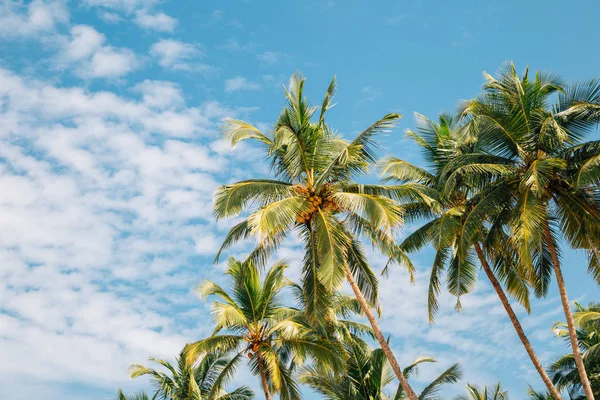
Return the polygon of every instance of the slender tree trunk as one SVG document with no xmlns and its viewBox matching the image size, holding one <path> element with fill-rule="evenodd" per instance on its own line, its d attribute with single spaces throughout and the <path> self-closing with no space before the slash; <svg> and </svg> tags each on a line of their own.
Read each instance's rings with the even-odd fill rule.
<svg viewBox="0 0 600 400">
<path fill-rule="evenodd" d="M 555 274 L 568 327 L 569 336 L 573 352 L 574 358 L 584 392 L 586 396 L 587 400 L 595 400 L 594 396 L 585 368 L 578 342 L 573 316 L 570 306 L 565 284 L 561 269 L 560 264 L 554 243 L 552 239 L 548 222 L 545 223 L 544 230 L 545 238 L 552 258 Z"/>
<path fill-rule="evenodd" d="M 270 393 L 266 376 L 266 373 L 263 360 L 261 356 L 259 354 L 255 353 L 258 358 L 258 364 L 261 377 L 261 380 L 266 400 L 271 400 L 271 396 Z"/>
<path fill-rule="evenodd" d="M 345 269 L 346 277 L 356 297 L 360 304 L 363 311 L 367 317 L 378 341 L 391 366 L 401 385 L 410 400 L 418 400 L 418 398 L 409 384 L 400 367 L 389 345 L 385 339 L 370 308 L 355 280 L 352 273 L 346 264 Z"/>
<path fill-rule="evenodd" d="M 496 278 L 487 261 L 479 243 L 475 243 L 475 249 L 480 262 L 486 274 L 498 296 L 523 345 L 535 368 L 555 400 L 562 400 L 560 393 L 554 385 L 542 365 L 526 335 L 500 283 Z"/>
</svg>

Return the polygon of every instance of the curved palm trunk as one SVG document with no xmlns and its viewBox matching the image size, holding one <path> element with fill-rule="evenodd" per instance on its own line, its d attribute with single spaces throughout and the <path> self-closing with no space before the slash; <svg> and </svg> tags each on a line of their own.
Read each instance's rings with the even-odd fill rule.
<svg viewBox="0 0 600 400">
<path fill-rule="evenodd" d="M 261 380 L 266 400 L 271 400 L 271 396 L 270 393 L 266 376 L 266 373 L 263 360 L 261 356 L 258 354 L 255 355 L 258 357 L 258 364 L 261 377 Z"/>
<path fill-rule="evenodd" d="M 513 325 L 516 332 L 532 362 L 535 368 L 555 400 L 561 400 L 561 396 L 560 393 L 554 385 L 542 365 L 526 335 L 502 287 L 491 269 L 478 242 L 474 246 L 480 262 L 486 274 L 498 296 Z"/>
<path fill-rule="evenodd" d="M 348 266 L 345 264 L 345 271 L 347 279 L 356 297 L 360 304 L 363 311 L 367 317 L 378 341 L 402 387 L 410 400 L 418 400 L 418 398 L 412 389 L 402 371 L 396 359 L 383 335 L 373 314 L 368 304 L 356 282 Z"/>
<path fill-rule="evenodd" d="M 584 392 L 586 396 L 587 400 L 594 400 L 594 395 L 585 368 L 579 346 L 573 317 L 569 302 L 565 284 L 555 246 L 554 245 L 548 223 L 546 221 L 544 228 L 545 239 L 552 258 L 554 269 L 561 300 L 567 323 L 570 340 L 574 358 Z"/>
</svg>

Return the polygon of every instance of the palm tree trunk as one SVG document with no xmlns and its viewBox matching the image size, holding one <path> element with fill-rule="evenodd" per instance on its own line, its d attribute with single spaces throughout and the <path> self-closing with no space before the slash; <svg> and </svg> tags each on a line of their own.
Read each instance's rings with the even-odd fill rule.
<svg viewBox="0 0 600 400">
<path fill-rule="evenodd" d="M 532 362 L 535 368 L 555 400 L 561 400 L 561 396 L 560 393 L 554 385 L 542 365 L 525 333 L 502 287 L 491 269 L 479 244 L 480 243 L 475 243 L 475 249 L 481 264 L 488 278 L 489 279 L 513 325 L 516 332 Z"/>
<path fill-rule="evenodd" d="M 544 227 L 545 238 L 551 256 L 561 300 L 567 323 L 570 340 L 574 358 L 584 392 L 586 396 L 587 400 L 594 400 L 594 396 L 585 368 L 578 342 L 573 316 L 570 306 L 565 284 L 560 265 L 560 263 L 552 237 L 547 220 Z"/>
<path fill-rule="evenodd" d="M 260 373 L 261 377 L 261 380 L 266 400 L 271 400 L 271 396 L 270 393 L 266 376 L 266 373 L 263 360 L 261 356 L 258 354 L 256 354 Z"/>
<path fill-rule="evenodd" d="M 352 273 L 347 265 L 345 265 L 345 271 L 347 279 L 356 297 L 360 304 L 363 311 L 367 317 L 378 341 L 391 366 L 401 385 L 410 400 L 418 400 L 418 398 L 412 389 L 402 371 L 389 345 L 385 339 L 369 306 L 354 278 Z"/>
</svg>

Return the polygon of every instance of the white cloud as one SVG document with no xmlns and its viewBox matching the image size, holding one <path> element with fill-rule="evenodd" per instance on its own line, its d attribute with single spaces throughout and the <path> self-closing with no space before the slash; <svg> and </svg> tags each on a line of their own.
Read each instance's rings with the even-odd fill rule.
<svg viewBox="0 0 600 400">
<path fill-rule="evenodd" d="M 77 61 L 89 57 L 102 47 L 106 39 L 104 35 L 100 33 L 90 26 L 84 25 L 76 25 L 71 28 L 71 38 L 66 47 L 65 52 L 65 57 L 69 60 Z"/>
<path fill-rule="evenodd" d="M 153 10 L 159 2 L 156 0 L 84 0 L 88 6 L 99 7 L 100 11 L 98 13 L 99 17 L 110 23 L 116 23 L 125 20 L 117 13 L 121 13 L 132 18 L 133 22 L 142 28 L 154 30 L 162 32 L 172 32 L 178 23 L 177 19 L 167 15 L 162 12 L 157 12 Z M 106 11 L 108 9 L 116 12 Z"/>
<path fill-rule="evenodd" d="M 115 24 L 123 21 L 123 19 L 119 14 L 107 11 L 103 11 L 98 13 L 99 18 L 103 20 L 104 22 L 112 24 Z"/>
<path fill-rule="evenodd" d="M 138 11 L 135 16 L 134 22 L 139 26 L 145 28 L 163 32 L 173 32 L 177 24 L 177 20 L 161 12 L 153 14 L 148 13 L 144 11 Z"/>
<path fill-rule="evenodd" d="M 82 75 L 85 77 L 98 78 L 114 78 L 119 77 L 133 71 L 136 67 L 137 62 L 135 54 L 130 49 L 120 49 L 109 46 L 105 46 L 98 51 L 93 55 L 89 64 L 80 70 Z"/>
<path fill-rule="evenodd" d="M 178 107 L 183 105 L 184 101 L 179 87 L 175 83 L 166 81 L 161 81 L 145 80 L 135 86 L 135 90 L 143 95 L 143 102 L 149 106 L 161 109 Z"/>
<path fill-rule="evenodd" d="M 201 57 L 202 53 L 198 45 L 179 41 L 171 39 L 162 39 L 152 45 L 150 49 L 150 54 L 158 60 L 159 65 L 165 68 L 174 70 L 191 71 L 197 70 L 204 71 L 211 69 L 211 67 L 196 61 L 197 62 L 191 62 L 195 59 Z"/>
<path fill-rule="evenodd" d="M 195 250 L 198 254 L 210 256 L 215 256 L 216 252 L 221 246 L 222 240 L 218 239 L 212 234 L 206 234 L 202 236 L 195 239 Z"/>
<path fill-rule="evenodd" d="M 132 50 L 124 48 L 117 48 L 109 45 L 105 45 L 106 37 L 91 27 L 86 25 L 76 25 L 71 28 L 71 35 L 66 41 L 62 54 L 59 58 L 59 64 L 74 64 L 74 69 L 75 73 L 84 78 L 117 78 L 127 74 L 137 68 L 139 62 L 135 54 Z"/>
<path fill-rule="evenodd" d="M 225 92 L 229 93 L 242 90 L 259 90 L 262 88 L 259 84 L 252 82 L 241 76 L 237 76 L 230 79 L 225 80 Z"/>
<path fill-rule="evenodd" d="M 9 1 L 3 1 L 0 5 L 0 36 L 25 37 L 35 37 L 43 33 L 54 31 L 59 24 L 67 23 L 69 19 L 69 14 L 65 2 L 61 0 L 35 0 L 27 4 L 21 2 Z"/>
</svg>

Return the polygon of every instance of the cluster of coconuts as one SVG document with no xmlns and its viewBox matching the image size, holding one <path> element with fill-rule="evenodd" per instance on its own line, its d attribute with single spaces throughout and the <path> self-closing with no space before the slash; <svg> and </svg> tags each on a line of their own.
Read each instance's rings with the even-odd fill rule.
<svg viewBox="0 0 600 400">
<path fill-rule="evenodd" d="M 334 211 L 338 211 L 339 207 L 330 196 L 329 190 L 325 186 L 318 195 L 312 190 L 300 185 L 296 185 L 295 190 L 299 195 L 303 195 L 307 197 L 311 205 L 309 209 L 301 213 L 296 216 L 296 222 L 299 224 L 309 222 L 312 216 L 319 208 Z"/>
<path fill-rule="evenodd" d="M 259 344 L 257 343 L 253 343 L 253 346 L 252 344 L 251 348 L 254 353 L 252 353 L 250 350 L 248 353 L 248 358 L 252 359 L 255 352 L 256 353 L 257 352 L 259 348 Z"/>
<path fill-rule="evenodd" d="M 311 203 L 311 207 L 309 209 L 302 213 L 296 216 L 296 221 L 297 223 L 301 223 L 308 222 L 311 218 L 312 214 L 317 211 L 319 207 L 323 202 L 322 198 L 314 195 L 309 196 L 309 202 Z"/>
</svg>

